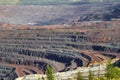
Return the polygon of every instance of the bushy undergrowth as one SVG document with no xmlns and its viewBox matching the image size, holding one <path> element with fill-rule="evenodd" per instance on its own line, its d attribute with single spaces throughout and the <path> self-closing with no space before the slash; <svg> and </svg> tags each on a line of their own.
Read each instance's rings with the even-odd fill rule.
<svg viewBox="0 0 120 80">
<path fill-rule="evenodd" d="M 97 76 L 93 76 L 92 72 L 91 71 L 90 69 L 89 71 L 88 74 L 89 72 L 88 79 L 89 80 L 120 80 L 120 68 L 116 67 L 115 68 L 112 64 L 108 64 L 106 69 L 106 73 L 103 77 Z M 46 80 L 55 80 L 57 79 L 53 78 L 52 68 L 48 68 L 50 67 L 46 68 L 47 74 L 46 72 L 47 78 Z M 67 80 L 87 80 L 82 78 L 84 77 L 82 77 L 80 72 L 78 72 L 77 76 L 76 74 L 77 77 L 73 79 L 70 78 L 70 79 Z M 40 80 L 44 80 L 42 79 L 37 79 Z M 48 72 L 49 70 L 49 74 Z M 50 79 L 50 77 L 51 77 L 51 78 Z"/>
</svg>

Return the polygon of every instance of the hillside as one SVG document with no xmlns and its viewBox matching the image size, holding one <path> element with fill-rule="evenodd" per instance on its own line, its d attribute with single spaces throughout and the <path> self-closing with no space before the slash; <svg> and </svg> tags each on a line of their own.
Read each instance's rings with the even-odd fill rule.
<svg viewBox="0 0 120 80">
<path fill-rule="evenodd" d="M 19 2 L 19 0 L 0 0 L 0 5 L 5 5 L 9 4 L 12 5 L 20 3 Z"/>
<path fill-rule="evenodd" d="M 78 3 L 79 4 L 75 4 L 53 5 L 21 5 L 6 5 L 0 6 L 0 21 L 2 22 L 16 24 L 20 24 L 37 25 L 41 26 L 44 25 L 49 25 L 64 24 L 68 24 L 74 22 L 91 21 L 108 21 L 114 19 L 118 19 L 120 16 L 119 11 L 120 13 L 120 2 L 112 2 L 107 3 L 95 3 L 97 4 L 90 3 L 86 3 L 82 4 Z"/>
<path fill-rule="evenodd" d="M 102 9 L 93 13 L 85 14 L 84 16 L 80 17 L 81 18 L 77 21 L 99 21 L 97 20 L 105 21 L 109 21 L 113 19 L 119 19 L 120 17 L 120 4 L 112 6 L 105 8 L 107 9 Z M 100 11 L 100 12 L 99 13 L 99 11 Z"/>
<path fill-rule="evenodd" d="M 11 5 L 15 4 L 26 5 L 42 5 L 55 4 L 65 4 L 76 3 L 81 2 L 79 3 L 86 2 L 91 2 L 89 3 L 93 2 L 92 3 L 96 2 L 94 3 L 99 2 L 111 2 L 120 1 L 120 0 L 0 0 L 0 5 L 5 5 L 10 4 Z"/>
</svg>

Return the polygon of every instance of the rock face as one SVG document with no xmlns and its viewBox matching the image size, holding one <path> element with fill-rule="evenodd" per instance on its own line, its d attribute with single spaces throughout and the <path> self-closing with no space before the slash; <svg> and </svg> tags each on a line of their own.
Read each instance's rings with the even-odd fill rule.
<svg viewBox="0 0 120 80">
<path fill-rule="evenodd" d="M 120 38 L 119 33 L 120 27 L 120 23 L 119 19 L 114 21 L 106 22 L 74 22 L 74 24 L 70 25 L 58 25 L 41 27 L 39 26 L 16 25 L 1 23 L 0 24 L 1 29 L 0 32 L 0 63 L 6 65 L 4 66 L 9 66 L 15 68 L 15 72 L 17 76 L 11 76 L 14 78 L 18 76 L 20 77 L 26 75 L 31 74 L 44 73 L 46 65 L 48 64 L 52 66 L 55 72 L 60 72 L 64 71 L 73 70 L 77 68 L 78 67 L 85 66 L 89 66 L 90 63 L 95 61 L 99 63 L 99 62 L 115 58 L 120 58 Z M 2 75 L 1 73 L 0 76 Z"/>
<path fill-rule="evenodd" d="M 0 64 L 0 80 L 6 79 L 7 80 L 15 80 L 16 77 L 18 77 L 15 71 L 15 68 L 8 66 L 6 66 L 2 64 Z"/>
<path fill-rule="evenodd" d="M 104 9 L 101 10 L 101 12 L 97 12 L 97 11 L 94 13 L 87 14 L 81 17 L 78 21 L 93 21 L 94 19 L 94 21 L 98 20 L 99 21 L 100 20 L 105 21 L 109 21 L 113 19 L 120 18 L 120 4 L 114 6 L 108 7 L 105 9 L 107 11 L 104 11 Z"/>
<path fill-rule="evenodd" d="M 12 3 L 11 0 L 1 0 L 0 3 L 0 80 L 13 80 L 17 77 L 20 77 L 31 74 L 45 74 L 46 65 L 51 65 L 55 73 L 56 72 L 62 72 L 67 71 L 74 70 L 79 67 L 83 67 L 92 66 L 97 63 L 98 64 L 102 62 L 106 61 L 110 59 L 120 59 L 120 22 L 120 1 L 118 0 L 81 0 L 14 0 Z M 14 3 L 16 5 L 10 5 Z"/>
</svg>

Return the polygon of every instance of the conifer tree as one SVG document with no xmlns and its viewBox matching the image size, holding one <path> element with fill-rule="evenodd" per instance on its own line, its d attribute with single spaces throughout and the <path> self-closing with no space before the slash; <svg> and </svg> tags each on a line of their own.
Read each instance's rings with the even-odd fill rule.
<svg viewBox="0 0 120 80">
<path fill-rule="evenodd" d="M 37 79 L 40 80 L 40 77 Z"/>
<path fill-rule="evenodd" d="M 108 62 L 106 70 L 106 72 L 105 76 L 110 80 L 112 79 L 112 74 L 113 64 L 112 66 L 111 62 Z"/>
<path fill-rule="evenodd" d="M 77 80 L 83 80 L 80 72 L 78 72 L 77 75 Z"/>
<path fill-rule="evenodd" d="M 45 80 L 44 76 L 43 78 L 42 76 L 42 80 Z"/>
<path fill-rule="evenodd" d="M 52 67 L 49 65 L 47 65 L 46 68 L 46 72 L 47 80 L 55 80 L 55 76 L 54 78 Z"/>
<path fill-rule="evenodd" d="M 93 80 L 94 78 L 93 79 L 93 75 L 90 69 L 89 71 L 88 80 Z"/>
</svg>

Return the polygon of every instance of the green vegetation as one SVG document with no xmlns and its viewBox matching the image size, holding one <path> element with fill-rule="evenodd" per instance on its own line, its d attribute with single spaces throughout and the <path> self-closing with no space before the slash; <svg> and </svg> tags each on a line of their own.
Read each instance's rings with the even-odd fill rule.
<svg viewBox="0 0 120 80">
<path fill-rule="evenodd" d="M 120 80 L 120 68 L 116 67 L 115 68 L 112 64 L 108 63 L 105 76 L 100 78 L 95 78 L 92 80 Z"/>
<path fill-rule="evenodd" d="M 119 79 L 120 80 L 120 69 L 118 67 L 114 67 L 112 64 L 108 63 L 105 76 L 107 79 L 112 80 L 114 79 L 117 80 Z"/>
<path fill-rule="evenodd" d="M 79 0 L 67 0 L 69 1 L 65 0 L 0 0 L 0 5 L 4 5 L 8 4 L 11 5 L 16 4 L 29 5 L 35 5 L 44 4 L 42 5 L 47 4 L 62 4 L 66 3 L 64 4 L 69 3 L 75 3 L 81 1 Z M 109 2 L 118 1 L 120 0 L 86 0 L 88 2 Z M 83 1 L 84 1 L 84 0 L 80 0 Z"/>
<path fill-rule="evenodd" d="M 7 5 L 5 4 L 12 5 L 19 4 L 20 0 L 0 0 L 0 5 Z"/>
<path fill-rule="evenodd" d="M 89 71 L 88 80 L 93 80 L 94 78 L 93 79 L 93 75 L 90 69 Z"/>
<path fill-rule="evenodd" d="M 89 80 L 120 80 L 120 68 L 117 67 L 115 67 L 110 62 L 107 64 L 106 73 L 103 77 L 101 77 L 98 75 L 98 77 L 93 77 L 92 72 L 91 71 L 89 71 L 89 76 L 88 76 Z M 98 74 L 99 74 L 99 73 Z"/>
<path fill-rule="evenodd" d="M 91 70 L 90 69 L 88 73 L 90 74 L 88 75 L 88 80 L 120 80 L 120 68 L 117 67 L 114 67 L 112 64 L 108 63 L 107 68 L 106 68 L 106 74 L 103 77 L 98 76 L 98 77 L 94 77 Z M 55 78 L 53 74 L 53 71 L 52 68 L 48 64 L 46 68 L 46 75 L 47 75 L 47 80 L 55 80 Z M 81 73 L 79 72 L 77 74 L 76 80 L 84 80 L 83 77 L 81 76 Z M 70 78 L 70 79 L 67 80 L 73 80 L 73 79 Z M 75 80 L 75 79 L 74 80 Z"/>
<path fill-rule="evenodd" d="M 82 76 L 80 72 L 78 72 L 77 75 L 77 80 L 83 80 Z"/>
<path fill-rule="evenodd" d="M 42 76 L 42 80 L 45 80 L 44 76 L 43 78 Z"/>
<path fill-rule="evenodd" d="M 37 79 L 40 80 L 40 78 Z"/>
<path fill-rule="evenodd" d="M 107 65 L 106 73 L 105 76 L 110 80 L 112 79 L 112 69 L 115 69 L 112 67 L 114 66 L 110 64 L 110 61 Z"/>
<path fill-rule="evenodd" d="M 53 74 L 53 71 L 51 66 L 47 65 L 46 70 L 47 80 L 55 80 L 55 78 Z"/>
<path fill-rule="evenodd" d="M 71 3 L 75 3 L 81 1 L 79 0 L 67 0 L 69 1 L 65 0 L 0 0 L 0 5 L 7 5 L 5 4 L 11 5 L 16 4 L 29 5 L 35 5 L 44 4 L 42 5 L 47 4 L 58 4 Z M 86 2 L 113 2 L 114 0 L 86 0 Z M 120 0 L 115 0 L 117 1 L 118 1 Z M 85 0 L 80 0 L 83 1 Z"/>
</svg>

